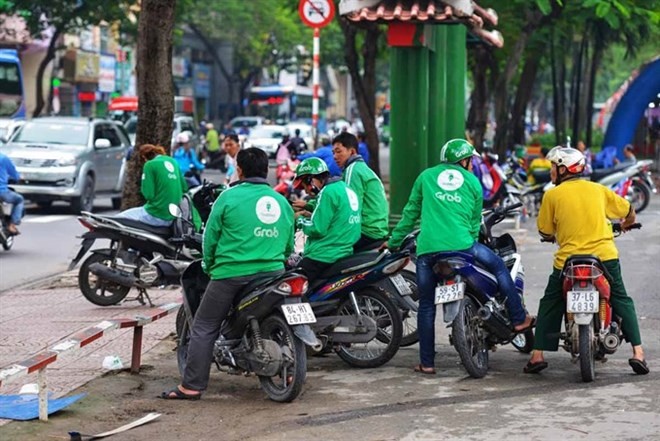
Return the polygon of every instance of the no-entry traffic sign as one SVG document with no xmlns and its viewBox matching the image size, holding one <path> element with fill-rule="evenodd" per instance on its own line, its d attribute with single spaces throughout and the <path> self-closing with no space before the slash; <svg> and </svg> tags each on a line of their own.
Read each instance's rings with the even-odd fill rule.
<svg viewBox="0 0 660 441">
<path fill-rule="evenodd" d="M 306 25 L 315 28 L 320 28 L 324 27 L 330 23 L 334 17 L 335 12 L 335 8 L 333 0 L 300 0 L 299 7 L 299 13 L 302 20 Z"/>
</svg>

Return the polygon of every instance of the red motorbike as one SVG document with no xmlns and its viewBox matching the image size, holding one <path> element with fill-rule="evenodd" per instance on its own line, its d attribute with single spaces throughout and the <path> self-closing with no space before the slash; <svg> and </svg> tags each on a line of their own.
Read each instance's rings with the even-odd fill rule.
<svg viewBox="0 0 660 441">
<path fill-rule="evenodd" d="M 600 259 L 592 255 L 572 255 L 566 260 L 561 274 L 562 280 L 563 295 L 566 302 L 565 331 L 559 335 L 563 342 L 563 348 L 570 353 L 574 361 L 579 359 L 582 380 L 589 383 L 595 379 L 595 361 L 604 359 L 607 354 L 613 354 L 619 347 L 624 337 L 621 327 L 621 318 L 613 314 L 610 302 L 610 283 L 611 277 Z M 612 224 L 615 236 L 620 235 L 623 231 L 620 224 Z M 630 226 L 628 230 L 641 228 L 641 224 L 636 223 Z"/>
<path fill-rule="evenodd" d="M 296 189 L 293 188 L 293 182 L 295 175 L 295 171 L 300 161 L 298 160 L 289 160 L 285 163 L 278 164 L 276 171 L 277 183 L 274 187 L 274 190 L 281 194 L 286 198 L 289 199 L 294 196 L 298 198 L 301 196 Z"/>
</svg>

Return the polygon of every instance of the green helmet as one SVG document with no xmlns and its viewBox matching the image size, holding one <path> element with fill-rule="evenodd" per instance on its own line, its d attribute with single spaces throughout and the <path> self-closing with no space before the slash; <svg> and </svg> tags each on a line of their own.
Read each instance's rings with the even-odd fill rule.
<svg viewBox="0 0 660 441">
<path fill-rule="evenodd" d="M 325 173 L 330 173 L 327 164 L 321 158 L 312 157 L 304 160 L 297 166 L 296 170 L 296 174 L 294 180 L 294 187 L 298 188 L 300 185 L 304 176 L 309 175 L 313 176 L 318 175 Z"/>
<path fill-rule="evenodd" d="M 440 161 L 446 163 L 457 163 L 462 160 L 470 157 L 475 154 L 475 149 L 469 142 L 463 139 L 452 139 L 445 143 L 440 152 Z"/>
</svg>

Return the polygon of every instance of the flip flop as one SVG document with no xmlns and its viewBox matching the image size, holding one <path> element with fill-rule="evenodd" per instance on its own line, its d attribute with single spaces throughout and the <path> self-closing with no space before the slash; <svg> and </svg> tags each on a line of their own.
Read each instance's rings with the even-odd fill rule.
<svg viewBox="0 0 660 441">
<path fill-rule="evenodd" d="M 517 333 L 522 333 L 536 326 L 536 317 L 531 317 L 531 319 L 529 325 L 521 329 L 515 329 L 515 325 L 514 328 L 514 332 Z"/>
<path fill-rule="evenodd" d="M 436 373 L 435 369 L 434 368 L 424 367 L 420 364 L 419 364 L 414 367 L 414 371 L 418 373 L 421 373 L 427 375 L 435 375 Z"/>
<path fill-rule="evenodd" d="M 629 359 L 629 364 L 635 373 L 639 375 L 645 375 L 649 373 L 650 371 L 646 362 L 646 360 L 641 360 L 633 358 Z"/>
<path fill-rule="evenodd" d="M 548 367 L 548 363 L 544 361 L 540 362 L 532 363 L 530 360 L 523 369 L 523 372 L 529 374 L 534 374 L 539 373 L 543 370 Z"/>
<path fill-rule="evenodd" d="M 159 398 L 163 399 L 174 400 L 192 400 L 192 401 L 201 399 L 201 393 L 193 394 L 187 394 L 183 392 L 177 387 L 176 387 L 170 391 L 162 392 Z"/>
</svg>

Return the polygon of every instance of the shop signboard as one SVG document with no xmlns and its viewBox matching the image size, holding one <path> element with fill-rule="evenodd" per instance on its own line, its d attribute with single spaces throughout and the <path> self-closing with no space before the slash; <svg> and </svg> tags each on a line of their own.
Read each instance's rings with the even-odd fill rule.
<svg viewBox="0 0 660 441">
<path fill-rule="evenodd" d="M 98 81 L 99 77 L 100 58 L 99 54 L 80 51 L 80 50 L 76 52 L 75 73 L 75 81 L 83 83 L 94 83 Z"/>
<path fill-rule="evenodd" d="M 110 93 L 115 91 L 116 67 L 116 61 L 114 56 L 110 55 L 101 55 L 100 58 L 99 74 L 98 85 L 98 91 L 103 92 Z"/>
<path fill-rule="evenodd" d="M 209 65 L 196 63 L 193 66 L 193 80 L 194 92 L 196 97 L 205 98 L 210 97 L 210 85 L 211 69 Z"/>
</svg>

